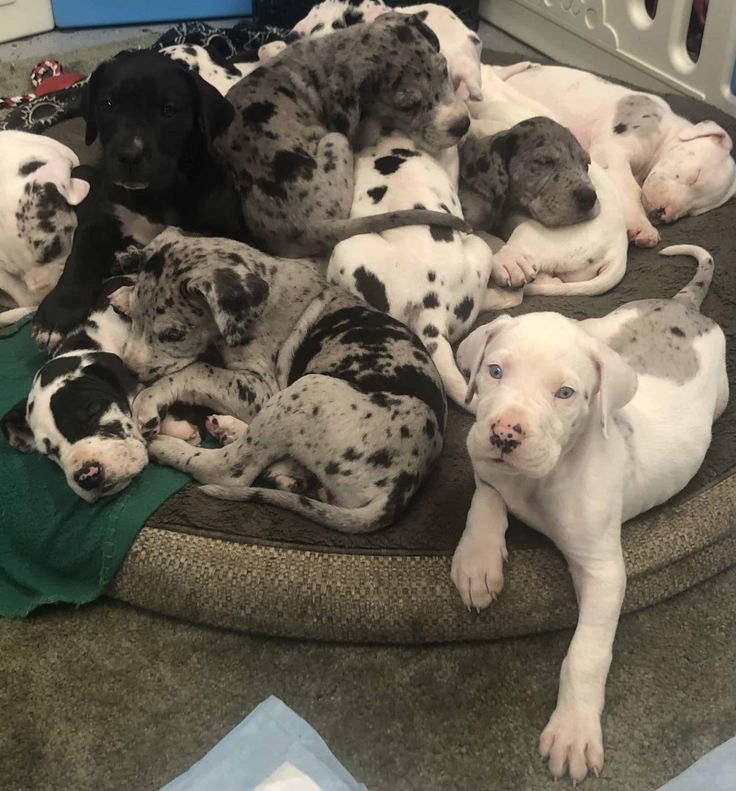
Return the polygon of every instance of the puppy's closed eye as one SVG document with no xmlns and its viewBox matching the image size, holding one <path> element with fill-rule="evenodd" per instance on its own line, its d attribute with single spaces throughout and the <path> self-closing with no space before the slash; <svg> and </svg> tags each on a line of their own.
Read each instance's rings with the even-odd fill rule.
<svg viewBox="0 0 736 791">
<path fill-rule="evenodd" d="M 168 118 L 175 116 L 178 112 L 178 108 L 173 104 L 169 102 L 163 104 L 160 111 L 162 116 Z"/>
<path fill-rule="evenodd" d="M 175 343 L 184 339 L 186 332 L 181 328 L 171 327 L 163 330 L 158 336 L 158 340 L 162 343 Z"/>
</svg>

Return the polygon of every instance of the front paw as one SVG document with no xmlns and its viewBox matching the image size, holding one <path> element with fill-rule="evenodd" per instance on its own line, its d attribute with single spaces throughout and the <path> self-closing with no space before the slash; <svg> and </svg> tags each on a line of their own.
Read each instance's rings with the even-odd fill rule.
<svg viewBox="0 0 736 791">
<path fill-rule="evenodd" d="M 90 301 L 84 299 L 76 300 L 58 299 L 52 290 L 40 304 L 33 319 L 32 328 L 32 334 L 37 344 L 43 348 L 53 351 L 65 335 L 85 321 L 94 301 L 93 296 Z"/>
<path fill-rule="evenodd" d="M 142 436 L 149 442 L 158 435 L 161 429 L 161 421 L 160 412 L 164 411 L 159 409 L 159 403 L 154 388 L 146 388 L 138 394 L 133 404 L 133 418 Z"/>
<path fill-rule="evenodd" d="M 539 739 L 539 751 L 542 758 L 549 759 L 549 770 L 556 779 L 568 774 L 574 782 L 582 781 L 589 771 L 598 776 L 602 770 L 604 758 L 600 718 L 596 711 L 589 708 L 566 705 L 558 705 Z"/>
<path fill-rule="evenodd" d="M 508 554 L 504 543 L 500 545 L 471 538 L 462 538 L 454 554 L 451 569 L 451 577 L 466 607 L 479 609 L 488 607 L 499 595 L 504 586 L 503 562 L 508 559 Z"/>
<path fill-rule="evenodd" d="M 629 240 L 639 247 L 655 247 L 660 241 L 660 235 L 657 229 L 645 218 L 641 217 L 634 220 L 627 224 L 627 232 Z"/>
<path fill-rule="evenodd" d="M 208 433 L 218 440 L 221 445 L 225 445 L 230 444 L 244 437 L 248 429 L 248 424 L 230 415 L 218 415 L 214 414 L 207 417 L 205 425 Z"/>
<path fill-rule="evenodd" d="M 492 280 L 499 285 L 511 288 L 517 288 L 533 281 L 537 273 L 537 266 L 531 258 L 510 245 L 506 245 L 493 255 L 492 270 Z"/>
</svg>

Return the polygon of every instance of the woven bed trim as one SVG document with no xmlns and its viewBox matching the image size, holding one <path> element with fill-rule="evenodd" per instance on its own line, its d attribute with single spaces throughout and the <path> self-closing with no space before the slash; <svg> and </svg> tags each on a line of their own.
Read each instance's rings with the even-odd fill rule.
<svg viewBox="0 0 736 791">
<path fill-rule="evenodd" d="M 491 639 L 559 629 L 575 625 L 577 608 L 572 585 L 562 556 L 550 547 L 511 553 L 506 570 L 506 586 L 498 602 L 481 614 L 466 611 L 450 580 L 450 558 L 445 555 L 351 555 L 250 545 L 145 527 L 107 591 L 109 596 L 143 608 L 191 621 L 273 636 L 353 642 L 422 643 Z M 645 514 L 630 523 L 623 536 L 628 582 L 624 613 L 648 606 L 695 585 L 736 563 L 736 477 L 730 477 L 678 506 Z"/>
</svg>

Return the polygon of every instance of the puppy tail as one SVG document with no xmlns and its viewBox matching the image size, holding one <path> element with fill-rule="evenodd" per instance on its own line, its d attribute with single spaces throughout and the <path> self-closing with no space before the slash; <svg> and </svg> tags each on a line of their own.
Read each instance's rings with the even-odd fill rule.
<svg viewBox="0 0 736 791">
<path fill-rule="evenodd" d="M 458 367 L 454 357 L 450 343 L 444 336 L 440 335 L 434 340 L 436 348 L 432 355 L 433 361 L 442 379 L 448 397 L 462 408 L 474 414 L 477 407 L 477 396 L 470 404 L 465 400 L 468 389 L 468 383 Z"/>
<path fill-rule="evenodd" d="M 707 293 L 714 274 L 714 261 L 710 253 L 703 248 L 695 245 L 672 245 L 661 250 L 659 254 L 668 256 L 681 255 L 691 256 L 697 260 L 698 267 L 694 276 L 688 284 L 676 294 L 673 298 L 696 310 L 700 310 L 700 306 Z"/>
<path fill-rule="evenodd" d="M 605 263 L 594 277 L 588 280 L 565 282 L 532 282 L 524 287 L 524 294 L 530 296 L 534 295 L 549 296 L 588 295 L 597 295 L 605 293 L 615 287 L 622 279 L 626 270 L 626 252 L 618 260 Z"/>
<path fill-rule="evenodd" d="M 390 212 L 375 215 L 322 222 L 315 227 L 310 239 L 304 239 L 309 252 L 319 253 L 331 249 L 341 241 L 354 236 L 372 233 L 378 233 L 395 228 L 416 225 L 423 225 L 469 233 L 473 231 L 462 218 L 446 212 L 423 209 L 410 209 Z"/>
<path fill-rule="evenodd" d="M 9 326 L 25 316 L 36 311 L 36 306 L 32 307 L 24 307 L 14 308 L 1 312 L 0 313 L 0 327 Z"/>
<path fill-rule="evenodd" d="M 348 508 L 326 503 L 294 493 L 275 489 L 252 487 L 239 488 L 235 486 L 206 485 L 199 488 L 205 494 L 222 499 L 263 503 L 286 509 L 317 523 L 347 534 L 356 534 L 372 532 L 386 526 L 392 522 L 395 515 L 387 497 L 377 497 L 359 508 Z"/>
</svg>

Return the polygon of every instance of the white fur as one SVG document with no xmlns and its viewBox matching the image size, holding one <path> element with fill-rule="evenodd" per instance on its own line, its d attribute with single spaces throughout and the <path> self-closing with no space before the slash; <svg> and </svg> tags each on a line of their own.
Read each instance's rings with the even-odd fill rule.
<svg viewBox="0 0 736 791">
<path fill-rule="evenodd" d="M 71 246 L 71 235 L 62 235 L 63 242 L 58 255 L 49 263 L 39 264 L 39 253 L 28 234 L 20 232 L 17 215 L 21 212 L 29 197 L 26 189 L 52 183 L 69 206 L 64 215 L 50 218 L 56 226 L 76 226 L 76 217 L 71 207 L 81 202 L 88 193 L 89 183 L 71 176 L 72 169 L 79 165 L 79 158 L 68 147 L 51 138 L 19 131 L 0 131 L 0 265 L 0 291 L 4 291 L 17 307 L 0 314 L 0 326 L 7 325 L 34 309 L 57 282 Z M 33 161 L 45 163 L 25 176 L 21 172 L 22 165 Z M 37 221 L 33 227 L 38 231 Z"/>
<path fill-rule="evenodd" d="M 663 209 L 663 222 L 671 222 L 682 216 L 700 214 L 723 204 L 736 193 L 736 164 L 731 156 L 732 141 L 726 132 L 711 120 L 695 124 L 675 114 L 663 99 L 610 83 L 584 71 L 555 66 L 535 66 L 509 77 L 509 84 L 525 95 L 552 108 L 560 122 L 570 128 L 595 161 L 608 171 L 623 200 L 629 237 L 641 246 L 655 246 L 661 237 L 646 215 L 650 209 Z M 651 99 L 662 118 L 653 134 L 615 134 L 617 102 L 637 94 Z"/>
<path fill-rule="evenodd" d="M 464 532 L 453 559 L 451 576 L 467 607 L 485 608 L 502 591 L 507 510 L 554 541 L 568 562 L 579 603 L 579 621 L 561 670 L 557 706 L 540 738 L 539 748 L 555 777 L 569 773 L 575 782 L 603 767 L 603 749 L 600 719 L 614 636 L 625 589 L 625 576 L 620 537 L 621 522 L 665 501 L 684 487 L 700 467 L 710 442 L 712 422 L 724 410 L 728 397 L 724 334 L 717 325 L 687 335 L 700 365 L 693 377 L 682 384 L 644 372 L 637 373 L 606 344 L 643 306 L 633 302 L 602 318 L 576 322 L 554 313 L 535 313 L 514 318 L 504 315 L 475 331 L 459 346 L 459 367 L 470 370 L 478 389 L 477 419 L 466 441 L 475 472 L 476 488 Z M 577 391 L 568 399 L 555 395 L 564 385 Z M 689 248 L 667 250 L 700 255 L 704 250 Z M 502 377 L 492 377 L 492 365 L 501 366 Z"/>
<path fill-rule="evenodd" d="M 458 403 L 464 404 L 465 381 L 455 365 L 449 344 L 466 335 L 481 308 L 492 264 L 492 254 L 487 244 L 477 237 L 452 232 L 452 241 L 436 241 L 427 226 L 408 226 L 374 234 L 359 235 L 339 243 L 334 250 L 327 269 L 328 280 L 361 296 L 365 296 L 358 286 L 358 269 L 371 273 L 384 287 L 390 314 L 412 328 L 428 347 L 443 379 L 448 395 Z M 356 159 L 354 200 L 350 217 L 362 217 L 384 212 L 411 208 L 418 203 L 431 210 L 448 210 L 456 216 L 463 216 L 452 180 L 457 168 L 450 164 L 451 175 L 429 154 L 417 148 L 411 140 L 400 135 L 383 138 L 376 146 L 362 150 Z M 376 159 L 391 155 L 392 149 L 404 149 L 413 152 L 393 174 L 381 175 L 375 166 Z M 473 308 L 464 320 L 457 319 L 454 309 L 466 295 L 473 299 Z M 377 187 L 387 189 L 382 198 L 376 203 L 367 192 Z M 438 307 L 426 308 L 423 300 L 430 293 L 437 295 Z M 428 323 L 438 329 L 439 336 L 425 334 Z"/>
<path fill-rule="evenodd" d="M 203 79 L 224 95 L 238 82 L 257 68 L 266 58 L 267 49 L 262 57 L 259 49 L 259 61 L 253 62 L 242 62 L 233 64 L 233 69 L 238 73 L 231 73 L 226 69 L 213 61 L 206 48 L 199 45 L 174 45 L 160 49 L 161 53 L 176 61 L 181 62 L 197 72 Z"/>
</svg>

